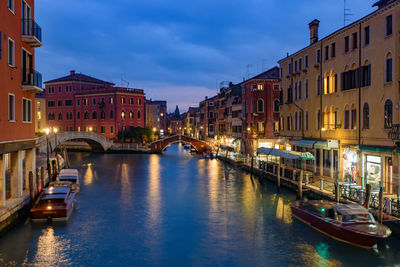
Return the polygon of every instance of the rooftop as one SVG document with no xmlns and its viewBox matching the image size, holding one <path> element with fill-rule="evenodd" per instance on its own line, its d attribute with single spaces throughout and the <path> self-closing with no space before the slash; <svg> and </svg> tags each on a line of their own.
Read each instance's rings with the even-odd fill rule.
<svg viewBox="0 0 400 267">
<path fill-rule="evenodd" d="M 75 71 L 72 71 L 71 70 L 70 75 L 55 79 L 48 81 L 45 82 L 45 84 L 61 82 L 71 82 L 69 81 L 80 82 L 89 83 L 105 85 L 114 85 L 113 83 L 107 82 L 90 76 L 83 74 L 79 73 L 75 73 Z"/>
<path fill-rule="evenodd" d="M 243 81 L 241 84 L 245 84 L 250 81 L 252 80 L 269 79 L 279 79 L 279 68 L 275 66 L 275 67 L 272 68 L 264 72 L 253 77 L 248 79 L 248 80 Z"/>
</svg>

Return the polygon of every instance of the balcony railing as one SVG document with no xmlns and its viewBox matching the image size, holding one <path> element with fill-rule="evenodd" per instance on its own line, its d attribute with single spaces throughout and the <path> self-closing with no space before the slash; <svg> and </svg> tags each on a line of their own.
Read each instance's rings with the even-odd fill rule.
<svg viewBox="0 0 400 267">
<path fill-rule="evenodd" d="M 23 90 L 35 93 L 39 93 L 43 91 L 42 86 L 42 74 L 34 70 L 30 69 L 23 69 L 22 72 L 22 82 Z"/>
<path fill-rule="evenodd" d="M 28 20 L 24 19 L 22 21 L 22 40 L 29 44 L 33 47 L 40 47 L 42 44 L 42 30 L 40 26 L 33 20 L 32 19 Z"/>
</svg>

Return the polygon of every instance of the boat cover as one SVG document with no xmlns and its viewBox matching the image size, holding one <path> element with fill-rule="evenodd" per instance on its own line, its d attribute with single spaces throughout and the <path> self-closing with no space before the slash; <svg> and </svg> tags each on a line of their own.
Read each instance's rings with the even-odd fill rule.
<svg viewBox="0 0 400 267">
<path fill-rule="evenodd" d="M 49 195 L 54 194 L 65 194 L 69 193 L 70 189 L 69 187 L 50 187 L 45 189 L 45 194 Z"/>
<path fill-rule="evenodd" d="M 369 213 L 369 211 L 363 207 L 359 205 L 355 204 L 339 204 L 335 206 L 336 211 L 342 215 L 354 215 L 365 214 Z"/>
</svg>

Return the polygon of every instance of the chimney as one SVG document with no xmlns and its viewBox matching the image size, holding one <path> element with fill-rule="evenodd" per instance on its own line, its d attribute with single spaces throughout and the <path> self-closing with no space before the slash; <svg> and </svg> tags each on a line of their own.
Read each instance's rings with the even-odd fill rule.
<svg viewBox="0 0 400 267">
<path fill-rule="evenodd" d="M 71 70 L 70 72 L 70 76 L 76 75 L 75 74 L 75 70 Z"/>
<path fill-rule="evenodd" d="M 310 37 L 310 44 L 314 44 L 314 43 L 318 42 L 318 30 L 320 21 L 316 19 L 309 23 Z"/>
</svg>

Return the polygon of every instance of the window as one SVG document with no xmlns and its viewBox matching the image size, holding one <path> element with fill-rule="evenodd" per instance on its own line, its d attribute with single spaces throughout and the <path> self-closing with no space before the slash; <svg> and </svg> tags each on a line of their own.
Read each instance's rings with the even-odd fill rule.
<svg viewBox="0 0 400 267">
<path fill-rule="evenodd" d="M 105 98 L 103 98 L 105 97 L 101 98 L 101 103 L 103 103 L 104 105 L 105 101 Z"/>
<path fill-rule="evenodd" d="M 292 63 L 289 63 L 288 66 L 288 74 L 292 74 Z"/>
<path fill-rule="evenodd" d="M 274 111 L 275 113 L 279 113 L 280 109 L 279 107 L 280 105 L 280 101 L 277 99 L 275 99 L 274 102 Z"/>
<path fill-rule="evenodd" d="M 8 0 L 8 6 L 9 10 L 11 10 L 14 14 L 14 7 L 15 9 L 14 0 Z"/>
<path fill-rule="evenodd" d="M 97 119 L 97 112 L 95 111 L 93 111 L 92 115 L 92 119 Z"/>
<path fill-rule="evenodd" d="M 132 106 L 134 102 L 134 101 L 133 97 L 132 99 L 131 97 L 129 102 Z"/>
<path fill-rule="evenodd" d="M 299 61 L 299 70 L 302 70 L 302 58 L 300 58 Z"/>
<path fill-rule="evenodd" d="M 370 27 L 368 26 L 364 28 L 364 44 L 365 46 L 369 44 L 370 42 Z"/>
<path fill-rule="evenodd" d="M 125 97 L 121 97 L 121 104 L 125 104 Z"/>
<path fill-rule="evenodd" d="M 299 81 L 298 86 L 298 99 L 300 100 L 302 97 L 302 85 L 301 81 Z"/>
<path fill-rule="evenodd" d="M 344 48 L 345 52 L 347 52 L 349 51 L 349 36 L 347 36 L 344 38 L 345 44 L 345 50 Z"/>
<path fill-rule="evenodd" d="M 320 63 L 321 59 L 321 51 L 319 48 L 316 53 L 316 63 Z"/>
<path fill-rule="evenodd" d="M 341 90 L 343 91 L 353 89 L 358 87 L 359 85 L 359 77 L 358 72 L 359 74 L 359 69 L 354 67 L 353 66 L 353 70 L 348 70 L 344 72 L 341 73 Z"/>
<path fill-rule="evenodd" d="M 358 38 L 357 37 L 357 32 L 355 32 L 354 34 L 353 32 L 352 39 L 353 43 L 352 45 L 352 49 L 356 49 L 358 47 L 357 42 Z"/>
<path fill-rule="evenodd" d="M 59 99 L 58 104 L 59 107 L 62 106 L 62 101 L 60 100 Z"/>
<path fill-rule="evenodd" d="M 137 118 L 140 119 L 141 115 L 140 110 L 138 110 L 137 114 L 138 112 Z"/>
<path fill-rule="evenodd" d="M 263 113 L 264 111 L 264 101 L 262 99 L 258 99 L 257 102 L 257 112 L 259 113 Z"/>
<path fill-rule="evenodd" d="M 363 87 L 372 85 L 371 84 L 371 66 L 372 65 L 368 64 L 368 61 L 366 61 L 364 66 L 362 66 L 361 72 L 362 70 L 361 85 Z"/>
<path fill-rule="evenodd" d="M 13 40 L 9 38 L 8 41 L 8 62 L 9 66 L 12 66 L 12 68 L 15 64 L 15 44 Z"/>
<path fill-rule="evenodd" d="M 58 115 L 58 120 L 60 120 L 61 122 L 62 118 L 62 114 L 61 111 Z"/>
<path fill-rule="evenodd" d="M 386 17 L 386 36 L 388 36 L 392 34 L 393 30 L 392 27 L 393 29 L 392 24 L 392 15 L 390 15 Z"/>
<path fill-rule="evenodd" d="M 294 71 L 296 74 L 297 70 L 297 59 L 294 63 Z"/>
<path fill-rule="evenodd" d="M 72 100 L 65 100 L 65 106 L 72 106 L 73 104 Z"/>
<path fill-rule="evenodd" d="M 58 88 L 58 92 L 61 93 L 62 91 L 62 87 L 60 85 Z"/>
<path fill-rule="evenodd" d="M 351 114 L 351 129 L 356 129 L 356 125 L 357 119 L 356 120 L 357 115 L 356 106 L 355 104 L 352 105 Z"/>
<path fill-rule="evenodd" d="M 308 68 L 308 55 L 306 55 L 305 58 L 305 68 Z"/>
<path fill-rule="evenodd" d="M 95 107 L 96 103 L 96 98 L 93 98 L 92 101 L 92 102 Z"/>
<path fill-rule="evenodd" d="M 113 104 L 113 97 L 110 97 L 109 100 L 109 104 Z"/>
<path fill-rule="evenodd" d="M 308 98 L 308 78 L 305 82 L 305 98 Z"/>
<path fill-rule="evenodd" d="M 350 123 L 350 113 L 349 106 L 347 105 L 345 106 L 344 115 L 344 129 L 349 129 Z"/>
<path fill-rule="evenodd" d="M 32 110 L 32 101 L 28 99 L 23 98 L 22 101 L 22 121 L 25 122 L 32 122 L 32 114 L 31 116 Z"/>
<path fill-rule="evenodd" d="M 48 103 L 48 107 L 55 107 L 55 101 L 48 101 L 47 105 Z"/>
<path fill-rule="evenodd" d="M 86 107 L 88 104 L 88 99 L 86 98 L 84 100 L 83 98 L 83 103 Z"/>
<path fill-rule="evenodd" d="M 336 55 L 336 44 L 334 43 L 332 43 L 331 48 L 331 56 L 333 59 Z"/>
<path fill-rule="evenodd" d="M 113 126 L 110 126 L 110 133 L 113 133 Z"/>
<path fill-rule="evenodd" d="M 328 60 L 329 58 L 329 46 L 325 46 L 325 60 Z"/>
<path fill-rule="evenodd" d="M 131 110 L 129 113 L 129 118 L 132 119 L 133 119 L 133 112 Z"/>
<path fill-rule="evenodd" d="M 80 106 L 80 99 L 78 99 L 77 102 L 77 106 Z"/>
<path fill-rule="evenodd" d="M 104 135 L 105 131 L 105 127 L 103 126 L 101 126 L 101 133 L 103 133 Z"/>
<path fill-rule="evenodd" d="M 89 115 L 88 111 L 85 111 L 84 114 L 84 119 L 87 119 L 85 120 L 89 119 Z"/>
<path fill-rule="evenodd" d="M 391 100 L 389 99 L 387 100 L 386 101 L 384 107 L 384 128 L 387 129 L 392 127 L 393 115 L 393 105 Z"/>
<path fill-rule="evenodd" d="M 8 94 L 8 120 L 11 121 L 15 121 L 15 95 L 12 94 Z"/>
<path fill-rule="evenodd" d="M 259 91 L 263 90 L 263 84 L 257 84 L 257 90 Z"/>
<path fill-rule="evenodd" d="M 392 57 L 391 53 L 389 53 L 386 58 L 386 82 L 391 82 L 392 80 Z"/>
<path fill-rule="evenodd" d="M 368 103 L 365 103 L 363 107 L 363 129 L 369 129 L 369 107 Z"/>
<path fill-rule="evenodd" d="M 214 113 L 213 112 L 209 112 L 209 119 L 213 119 L 214 115 Z"/>
<path fill-rule="evenodd" d="M 77 112 L 77 120 L 80 120 L 80 112 Z"/>
<path fill-rule="evenodd" d="M 113 111 L 111 109 L 110 114 L 110 119 L 113 119 Z"/>
<path fill-rule="evenodd" d="M 50 121 L 55 120 L 55 114 L 53 113 L 49 113 L 48 116 L 48 120 Z"/>
<path fill-rule="evenodd" d="M 296 85 L 298 85 L 296 81 L 295 86 L 295 94 L 294 99 L 297 100 L 298 98 L 298 86 Z"/>
<path fill-rule="evenodd" d="M 102 110 L 101 113 L 101 119 L 105 119 L 106 116 L 104 110 Z"/>
<path fill-rule="evenodd" d="M 294 130 L 297 130 L 298 128 L 297 111 L 296 113 L 295 111 L 294 118 Z"/>
<path fill-rule="evenodd" d="M 138 105 L 141 105 L 141 99 L 139 97 L 137 103 L 138 101 Z"/>
</svg>

